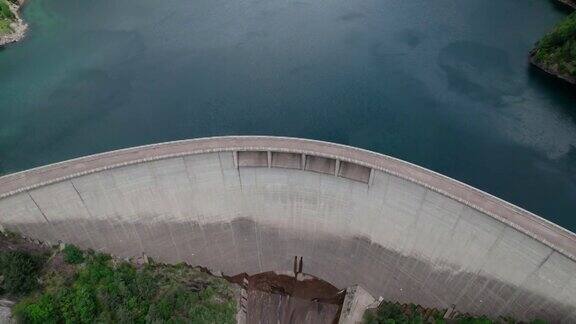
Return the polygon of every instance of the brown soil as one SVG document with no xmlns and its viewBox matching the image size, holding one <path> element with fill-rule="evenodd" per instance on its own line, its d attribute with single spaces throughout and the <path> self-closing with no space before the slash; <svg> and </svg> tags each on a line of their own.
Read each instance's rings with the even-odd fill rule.
<svg viewBox="0 0 576 324">
<path fill-rule="evenodd" d="M 342 304 L 345 293 L 329 283 L 321 279 L 308 275 L 304 276 L 300 275 L 306 279 L 297 279 L 293 276 L 284 275 L 271 272 L 266 272 L 250 276 L 244 273 L 231 277 L 224 277 L 229 281 L 240 285 L 250 291 L 255 290 L 275 294 L 285 295 L 295 297 L 301 299 L 314 301 L 331 304 Z M 244 278 L 249 283 L 246 287 Z"/>
<path fill-rule="evenodd" d="M 14 234 L 9 233 L 5 234 L 0 233 L 0 251 L 21 251 L 39 254 L 49 253 L 51 249 L 47 246 L 43 245 L 39 242 L 26 239 Z"/>
</svg>

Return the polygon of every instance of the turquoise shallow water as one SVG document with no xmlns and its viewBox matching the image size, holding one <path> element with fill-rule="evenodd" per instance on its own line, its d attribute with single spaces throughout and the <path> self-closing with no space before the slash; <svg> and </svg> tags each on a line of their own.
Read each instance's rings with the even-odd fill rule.
<svg viewBox="0 0 576 324">
<path fill-rule="evenodd" d="M 298 0 L 241 1 L 221 0 L 98 0 L 31 0 L 23 14 L 32 25 L 27 40 L 0 51 L 0 172 L 6 173 L 88 154 L 130 146 L 178 139 L 231 134 L 263 134 L 305 137 L 352 145 L 388 154 L 451 176 L 523 207 L 576 231 L 576 90 L 553 81 L 532 70 L 527 62 L 527 54 L 533 43 L 567 14 L 547 0 L 412 0 Z"/>
</svg>

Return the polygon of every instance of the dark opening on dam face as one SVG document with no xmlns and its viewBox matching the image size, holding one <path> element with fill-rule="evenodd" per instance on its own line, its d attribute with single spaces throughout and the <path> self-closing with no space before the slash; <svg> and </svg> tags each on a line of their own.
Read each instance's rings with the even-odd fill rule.
<svg viewBox="0 0 576 324">
<path fill-rule="evenodd" d="M 5 229 L 50 242 L 64 241 L 126 257 L 144 253 L 163 262 L 186 262 L 231 276 L 243 273 L 251 275 L 273 271 L 279 273 L 293 273 L 295 255 L 304 259 L 304 272 L 325 280 L 339 289 L 358 284 L 375 297 L 402 302 L 413 302 L 428 307 L 451 308 L 474 314 L 510 315 L 520 319 L 542 318 L 554 322 L 576 322 L 576 238 L 574 234 L 506 202 L 436 173 L 390 157 L 350 147 L 322 142 L 290 138 L 264 137 L 220 137 L 158 144 L 99 154 L 10 175 L 0 178 L 0 225 Z"/>
</svg>

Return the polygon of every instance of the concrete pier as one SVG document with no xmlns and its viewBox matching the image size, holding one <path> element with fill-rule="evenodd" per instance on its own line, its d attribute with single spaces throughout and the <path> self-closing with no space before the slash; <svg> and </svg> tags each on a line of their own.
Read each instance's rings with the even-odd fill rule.
<svg viewBox="0 0 576 324">
<path fill-rule="evenodd" d="M 294 256 L 303 256 L 304 272 L 323 278 L 341 288 L 359 284 L 373 296 L 401 302 L 415 302 L 427 307 L 450 308 L 453 304 L 458 311 L 476 314 L 511 315 L 521 319 L 540 318 L 555 322 L 576 322 L 576 235 L 554 224 L 481 191 L 431 171 L 384 155 L 346 146 L 302 139 L 271 137 L 219 137 L 166 143 L 126 149 L 81 158 L 0 177 L 0 224 L 2 228 L 54 243 L 63 241 L 124 256 L 145 254 L 161 261 L 203 265 L 226 274 L 292 271 Z"/>
</svg>

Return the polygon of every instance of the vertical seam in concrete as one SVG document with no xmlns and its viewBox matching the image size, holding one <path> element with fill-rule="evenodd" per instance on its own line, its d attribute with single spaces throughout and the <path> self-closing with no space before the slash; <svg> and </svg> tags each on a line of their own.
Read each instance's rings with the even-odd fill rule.
<svg viewBox="0 0 576 324">
<path fill-rule="evenodd" d="M 550 251 L 546 256 L 531 273 L 526 276 L 522 283 L 517 286 L 514 293 L 512 297 L 510 297 L 507 301 L 496 313 L 497 314 L 502 314 L 507 311 L 507 308 L 514 302 L 515 302 L 520 295 L 524 285 L 534 275 L 536 274 L 549 259 L 555 251 L 554 249 L 550 249 Z"/>
<path fill-rule="evenodd" d="M 576 309 L 573 309 L 573 312 L 566 315 L 560 322 L 563 323 L 570 323 L 570 321 L 566 319 L 570 319 L 571 317 L 576 318 Z M 571 281 L 576 281 L 576 275 L 573 274 L 573 276 L 569 278 L 567 282 L 564 286 L 563 288 L 568 287 Z M 559 254 L 563 256 L 560 252 Z M 562 292 L 564 291 L 563 289 Z"/>
<path fill-rule="evenodd" d="M 194 185 L 195 181 L 192 181 L 192 179 L 189 171 L 188 166 L 186 162 L 185 156 L 184 156 L 182 157 L 181 158 L 184 166 L 185 174 L 186 172 L 186 177 L 188 180 L 190 186 L 190 190 L 192 190 L 192 188 Z M 200 224 L 200 220 L 198 219 L 197 220 Z M 191 192 L 192 194 L 192 191 Z"/>
<path fill-rule="evenodd" d="M 154 184 L 154 189 L 153 187 L 154 194 L 160 195 L 164 195 L 164 192 L 159 190 L 161 187 L 157 179 L 156 173 L 153 167 L 152 168 L 152 163 L 146 163 L 147 168 L 153 180 Z M 173 235 L 173 233 L 171 225 L 169 225 L 173 222 L 166 222 L 166 226 L 168 229 L 172 243 L 176 252 L 177 258 L 178 260 L 182 260 L 181 254 L 180 250 L 179 245 L 177 245 Z M 170 202 L 170 200 L 168 197 L 167 201 Z M 163 215 L 167 215 L 164 212 Z"/>
<path fill-rule="evenodd" d="M 188 166 L 187 166 L 185 157 L 183 157 L 185 156 L 181 157 L 184 167 L 184 169 L 186 173 L 186 175 L 191 186 L 192 186 L 194 182 L 192 181 L 188 170 Z"/>
<path fill-rule="evenodd" d="M 416 213 L 416 218 L 408 228 L 409 229 L 416 226 L 420 218 L 421 210 L 422 212 L 424 202 L 426 197 L 430 191 L 426 190 L 420 202 L 419 208 L 418 209 Z M 398 258 L 395 268 L 399 268 L 400 266 L 400 262 L 401 258 Z M 408 256 L 412 252 L 405 249 L 404 254 Z M 408 237 L 414 237 L 417 235 L 408 235 Z M 409 270 L 412 272 L 413 268 Z M 418 264 L 414 264 L 415 267 Z M 423 282 L 419 283 L 423 285 Z M 388 284 L 388 283 L 389 282 L 385 283 Z"/>
<path fill-rule="evenodd" d="M 134 233 L 135 233 L 138 240 L 141 251 L 144 253 L 146 252 L 145 250 L 143 241 L 140 235 L 140 233 L 132 223 L 134 229 Z M 113 171 L 109 171 L 109 176 L 114 184 L 114 188 L 119 188 L 116 178 Z M 125 222 L 119 222 L 120 226 L 124 232 L 127 238 L 128 236 L 129 238 L 129 233 L 124 225 Z M 127 200 L 125 196 L 123 193 L 119 192 L 120 193 L 118 194 L 122 196 L 122 201 L 126 201 L 130 204 L 133 209 L 134 211 L 135 209 L 133 205 L 128 198 Z M 130 223 L 128 220 L 126 223 Z"/>
<path fill-rule="evenodd" d="M 243 190 L 243 185 L 241 171 L 240 169 L 237 169 L 238 179 L 239 180 L 240 190 L 242 194 L 244 193 Z"/>
<path fill-rule="evenodd" d="M 87 207 L 84 199 L 78 190 L 72 179 L 68 180 L 77 194 L 81 202 L 89 217 L 93 218 L 93 216 L 89 209 Z"/>
<path fill-rule="evenodd" d="M 240 245 L 236 243 L 236 232 L 234 231 L 234 227 L 232 221 L 234 221 L 234 219 L 237 219 L 239 215 L 237 214 L 232 213 L 232 217 L 228 222 L 230 226 L 232 234 L 232 239 L 233 245 L 236 251 L 235 255 L 234 256 L 234 267 L 239 267 L 240 262 L 239 257 L 241 254 L 238 248 Z M 219 167 L 223 185 L 224 187 L 225 179 L 224 170 L 223 168 L 221 156 L 222 152 L 217 153 L 218 157 Z"/>
<path fill-rule="evenodd" d="M 90 217 L 95 219 L 95 218 L 83 197 L 81 196 L 74 183 L 74 179 L 73 178 L 69 180 L 74 189 L 76 190 L 87 212 Z M 107 217 L 104 220 L 111 228 L 114 227 L 113 225 Z M 122 241 L 122 240 L 118 238 L 117 234 L 114 231 L 114 236 L 116 236 L 117 241 Z"/>
<path fill-rule="evenodd" d="M 179 247 L 180 246 L 176 244 L 176 240 L 174 239 L 173 232 L 171 226 L 171 222 L 167 222 L 166 226 L 168 229 L 172 243 L 175 249 L 177 255 L 177 259 L 179 260 L 183 260 Z"/>
<path fill-rule="evenodd" d="M 456 220 L 452 226 L 449 232 L 449 233 L 453 233 L 461 219 L 463 213 L 465 209 L 464 207 L 458 214 Z M 432 270 L 426 277 L 422 286 L 425 287 L 427 286 L 426 282 L 427 283 L 429 279 L 432 274 Z M 434 249 L 432 253 L 433 256 L 436 256 L 435 251 L 439 250 L 438 249 Z"/>
<path fill-rule="evenodd" d="M 403 251 L 405 252 L 400 251 L 400 249 L 397 249 L 398 254 L 399 256 L 396 261 L 394 269 L 399 269 L 400 263 L 404 256 L 405 254 L 406 256 L 408 255 L 408 251 Z M 393 278 L 394 277 L 390 276 L 384 285 L 384 289 L 386 290 L 389 284 L 393 279 Z M 386 193 L 387 196 L 390 183 L 390 179 L 389 178 L 385 195 Z M 424 196 L 421 203 L 422 204 L 424 200 Z M 409 226 L 410 228 L 414 223 Z M 382 206 L 383 208 L 384 206 L 385 202 Z"/>
<path fill-rule="evenodd" d="M 494 242 L 493 242 L 488 250 L 482 257 L 482 261 L 478 268 L 483 269 L 486 263 L 489 256 L 495 247 L 501 242 L 507 227 L 503 226 L 501 231 Z M 483 270 L 479 270 L 473 273 L 475 277 L 468 282 L 461 290 L 459 296 L 455 298 L 453 304 L 457 305 L 457 304 L 466 293 L 475 278 L 479 276 L 482 271 Z M 475 296 L 478 296 L 485 288 L 488 283 L 488 280 L 481 289 L 479 289 Z M 472 298 L 473 301 L 477 298 Z"/>
<path fill-rule="evenodd" d="M 225 182 L 225 177 L 223 167 L 221 158 L 220 154 L 222 154 L 222 152 L 218 152 L 217 154 L 218 158 L 220 174 L 221 175 L 223 186 Z"/>
<path fill-rule="evenodd" d="M 383 211 L 384 211 L 384 207 L 386 204 L 386 197 L 388 193 L 389 189 L 390 181 L 390 176 L 387 176 L 385 186 L 383 194 L 382 193 L 381 203 L 376 213 L 376 217 L 373 218 L 373 223 L 372 221 L 371 228 L 375 227 L 374 226 L 374 222 L 375 222 L 377 218 L 382 217 Z M 367 235 L 371 241 L 374 241 L 372 232 L 369 232 Z"/>
<path fill-rule="evenodd" d="M 199 228 L 202 238 L 202 242 L 206 243 L 210 240 L 207 239 L 206 233 L 203 222 L 201 220 L 202 215 L 196 214 L 195 217 L 196 217 L 195 221 Z M 192 180 L 186 160 L 186 156 L 182 156 L 182 161 L 184 166 L 184 170 L 186 174 L 186 177 L 188 181 L 190 186 L 191 193 L 193 195 L 192 188 L 196 182 Z M 190 248 L 191 257 L 198 255 L 197 251 L 197 247 L 190 244 L 190 241 L 187 241 Z M 206 266 L 212 267 L 212 270 L 222 270 L 220 269 L 213 269 L 214 265 L 213 263 Z M 194 224 L 194 220 L 192 220 L 192 227 Z M 215 248 L 219 250 L 218 246 Z"/>
<path fill-rule="evenodd" d="M 420 205 L 416 213 L 416 218 L 409 228 L 413 228 L 414 226 L 414 235 L 409 235 L 409 237 L 419 237 L 416 232 L 416 228 L 418 223 L 419 223 L 423 209 L 423 206 L 426 200 L 426 198 L 431 191 L 427 189 L 426 190 L 421 200 Z M 409 271 L 413 272 L 415 266 L 416 267 L 417 266 L 416 262 L 411 270 Z M 420 282 L 419 284 L 423 285 L 424 282 Z"/>
<path fill-rule="evenodd" d="M 233 225 L 231 220 L 229 223 L 232 234 L 232 241 L 237 252 L 239 252 L 234 255 L 234 267 L 238 269 L 241 263 L 240 257 L 239 248 L 241 244 L 240 244 L 236 242 L 241 241 L 241 239 L 236 237 Z M 236 215 L 232 217 L 236 217 L 233 219 L 238 219 L 238 215 Z"/>
<path fill-rule="evenodd" d="M 48 224 L 53 233 L 52 237 L 53 236 L 58 242 L 62 242 L 58 238 L 57 232 L 53 225 L 49 220 L 44 212 L 39 205 L 32 196 L 30 192 L 27 189 L 26 192 L 29 197 L 32 201 L 43 217 Z"/>
<path fill-rule="evenodd" d="M 261 259 L 261 253 L 262 255 L 261 246 L 262 246 L 260 241 L 261 239 L 261 234 L 260 229 L 258 225 L 258 222 L 254 221 L 254 225 L 256 233 L 257 255 L 259 271 L 262 272 L 264 271 Z"/>
<path fill-rule="evenodd" d="M 44 212 L 38 204 L 35 199 L 34 199 L 29 191 L 26 191 L 28 195 L 33 202 L 34 204 L 40 212 L 43 217 L 48 224 L 52 225 L 51 223 Z"/>
<path fill-rule="evenodd" d="M 185 218 L 185 223 L 193 229 L 196 224 L 199 229 L 200 234 L 203 238 L 202 242 L 207 242 L 204 230 L 197 216 L 195 220 L 188 216 L 193 216 L 186 213 L 190 212 L 186 209 L 184 212 L 188 217 Z M 191 178 L 188 169 L 185 158 L 187 157 L 185 156 L 180 157 L 188 185 L 188 194 L 190 194 L 190 200 L 193 194 L 192 189 L 194 183 Z M 186 240 L 185 243 L 188 247 L 190 255 L 188 256 L 191 260 L 195 259 L 197 254 L 196 247 L 192 245 L 190 240 Z M 209 266 L 208 264 L 205 266 Z"/>
<path fill-rule="evenodd" d="M 416 217 L 415 219 L 409 227 L 410 228 L 415 227 L 419 221 L 420 219 L 423 208 L 424 203 L 426 200 L 426 198 L 430 192 L 430 190 L 426 189 L 424 194 L 422 198 L 421 199 L 418 209 L 416 212 Z"/>
<path fill-rule="evenodd" d="M 382 214 L 384 210 L 384 208 L 386 204 L 386 199 L 388 194 L 390 183 L 390 176 L 387 176 L 384 191 L 382 195 L 382 202 L 379 208 L 378 209 L 378 216 L 379 218 Z"/>
<path fill-rule="evenodd" d="M 234 151 L 232 152 L 233 156 L 233 164 L 235 165 L 236 173 L 237 174 L 241 192 L 243 191 L 243 186 L 240 171 L 238 156 L 238 151 Z M 222 170 L 222 165 L 220 165 L 220 166 Z M 223 178 L 224 180 L 224 176 L 222 172 Z"/>
<path fill-rule="evenodd" d="M 367 183 L 366 190 L 366 194 L 368 194 L 372 185 L 374 176 L 374 169 L 372 168 L 370 168 L 369 178 Z"/>
<path fill-rule="evenodd" d="M 551 250 L 549 254 L 543 259 L 545 260 L 542 260 L 537 268 L 538 271 L 549 259 L 553 254 L 556 251 L 553 249 L 549 249 Z"/>
<path fill-rule="evenodd" d="M 78 197 L 80 200 L 82 205 L 86 211 L 89 217 L 92 218 L 92 216 L 90 212 L 88 210 L 86 206 L 83 198 L 72 181 L 72 179 L 68 180 L 68 181 L 71 185 L 78 196 Z M 84 224 L 81 224 L 81 226 L 85 232 L 87 237 L 90 242 L 90 243 L 92 246 L 96 246 L 94 243 L 93 239 L 92 241 L 91 231 L 89 231 L 85 228 Z"/>
<path fill-rule="evenodd" d="M 460 212 L 457 217 L 456 222 L 453 224 L 451 229 L 450 232 L 451 233 L 453 234 L 455 231 L 455 230 L 460 222 L 462 218 L 462 214 L 466 211 L 466 207 L 467 206 L 463 205 L 464 207 Z"/>
</svg>

